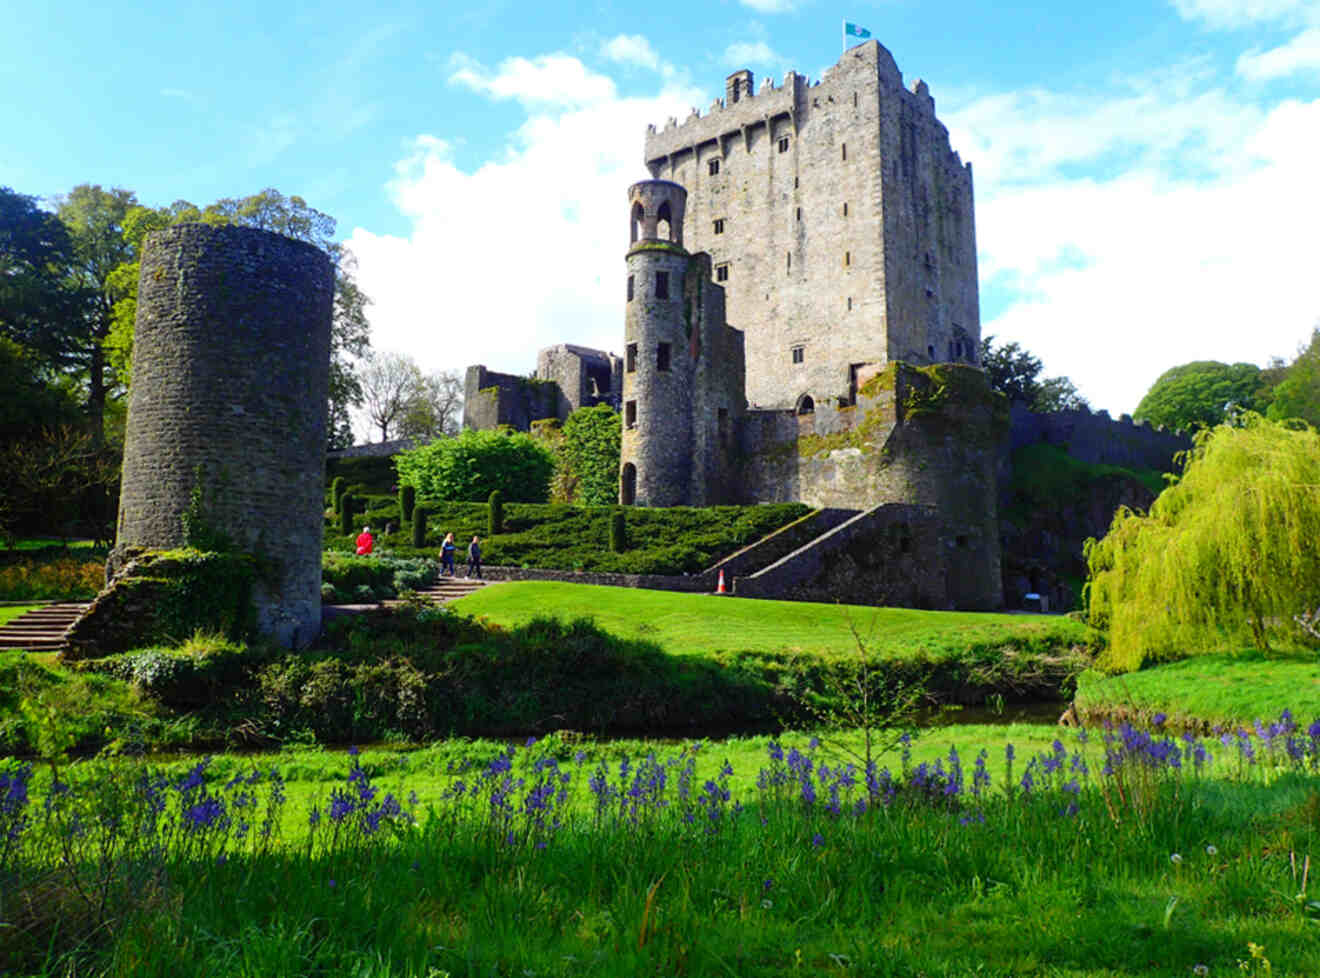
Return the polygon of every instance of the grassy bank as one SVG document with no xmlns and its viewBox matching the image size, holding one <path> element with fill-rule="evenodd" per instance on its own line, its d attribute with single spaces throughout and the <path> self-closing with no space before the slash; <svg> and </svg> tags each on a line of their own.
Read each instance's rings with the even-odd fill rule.
<svg viewBox="0 0 1320 978">
<path fill-rule="evenodd" d="M 1258 719 L 1278 716 L 1285 708 L 1302 717 L 1320 713 L 1320 663 L 1313 655 L 1284 657 L 1249 651 L 1236 655 L 1204 655 L 1116 676 L 1087 673 L 1080 677 L 1075 703 L 1082 718 L 1091 720 L 1128 718 L 1144 723 L 1157 714 L 1165 714 L 1171 724 L 1205 730 L 1218 725 L 1250 724 Z"/>
<path fill-rule="evenodd" d="M 808 654 L 830 660 L 856 657 L 859 641 L 870 656 L 888 660 L 927 658 L 933 662 L 995 648 L 1045 653 L 1088 642 L 1086 626 L 1061 617 L 929 611 L 801 602 L 758 600 L 553 582 L 496 583 L 455 603 L 455 610 L 485 618 L 504 627 L 516 626 L 543 615 L 567 620 L 586 616 L 612 635 L 645 638 L 670 655 L 706 657 L 742 653 L 777 655 Z"/>
<path fill-rule="evenodd" d="M 1318 847 L 1320 733 L 1295 729 L 1272 744 L 1206 756 L 1199 745 L 1123 731 L 1107 742 L 1098 735 L 981 760 L 974 742 L 923 766 L 917 756 L 867 776 L 796 736 L 726 758 L 718 745 L 622 759 L 610 748 L 551 741 L 508 751 L 472 748 L 430 758 L 430 781 L 395 758 L 391 782 L 374 772 L 377 756 L 336 757 L 338 773 L 312 815 L 292 784 L 264 775 L 244 777 L 243 760 L 162 775 L 122 761 L 76 767 L 47 815 L 42 785 L 25 783 L 17 813 L 34 813 L 2 860 L 0 972 L 141 976 L 355 974 L 379 976 L 825 974 L 962 976 L 1309 975 L 1320 973 L 1319 904 L 1305 861 Z M 281 839 L 284 810 L 296 808 L 300 832 Z M 23 771 L 0 761 L 11 786 Z"/>
</svg>

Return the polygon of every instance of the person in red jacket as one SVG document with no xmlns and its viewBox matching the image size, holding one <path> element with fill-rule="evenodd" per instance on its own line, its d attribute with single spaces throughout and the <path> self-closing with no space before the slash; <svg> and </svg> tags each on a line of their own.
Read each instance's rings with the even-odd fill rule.
<svg viewBox="0 0 1320 978">
<path fill-rule="evenodd" d="M 362 533 L 356 538 L 356 551 L 357 555 L 362 556 L 371 555 L 374 542 L 369 526 L 364 526 Z"/>
</svg>

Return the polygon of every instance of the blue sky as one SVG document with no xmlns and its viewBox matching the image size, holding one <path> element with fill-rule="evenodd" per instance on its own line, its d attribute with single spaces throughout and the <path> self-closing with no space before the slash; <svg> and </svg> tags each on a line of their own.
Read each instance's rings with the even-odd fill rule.
<svg viewBox="0 0 1320 978">
<path fill-rule="evenodd" d="M 271 185 L 337 217 L 370 296 L 375 346 L 411 354 L 428 369 L 460 369 L 470 363 L 526 373 L 539 347 L 563 340 L 617 349 L 621 332 L 627 184 L 646 175 L 641 161 L 644 126 L 709 106 L 731 70 L 747 67 L 779 79 L 791 68 L 815 79 L 840 56 L 842 19 L 862 24 L 892 52 L 907 82 L 926 79 L 956 148 L 975 171 L 983 333 L 1018 341 L 1045 359 L 1047 373 L 1070 375 L 1097 408 L 1129 412 L 1160 371 L 1191 359 L 1250 360 L 1291 355 L 1320 319 L 1320 195 L 1314 175 L 1320 150 L 1320 5 L 1314 0 L 1119 0 L 1104 4 L 925 2 L 908 0 L 837 7 L 810 0 L 677 0 L 652 6 L 613 3 L 363 4 L 30 2 L 0 1 L 1 185 L 48 199 L 82 182 L 128 187 L 150 204 L 245 195 Z"/>
</svg>

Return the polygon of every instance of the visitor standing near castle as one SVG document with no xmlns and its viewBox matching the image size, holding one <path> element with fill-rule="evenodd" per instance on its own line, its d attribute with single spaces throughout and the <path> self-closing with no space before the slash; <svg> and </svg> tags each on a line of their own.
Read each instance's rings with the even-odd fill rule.
<svg viewBox="0 0 1320 978">
<path fill-rule="evenodd" d="M 441 571 L 442 577 L 447 567 L 449 576 L 455 576 L 455 558 L 456 546 L 453 533 L 449 531 L 443 539 L 441 550 Z"/>
<path fill-rule="evenodd" d="M 371 555 L 374 544 L 374 540 L 369 526 L 364 526 L 362 533 L 356 538 L 356 554 L 360 556 L 367 556 Z"/>
<path fill-rule="evenodd" d="M 474 576 L 474 571 L 477 578 L 482 578 L 481 567 L 481 549 L 478 536 L 474 535 L 468 547 L 468 558 L 467 577 L 470 578 Z"/>
</svg>

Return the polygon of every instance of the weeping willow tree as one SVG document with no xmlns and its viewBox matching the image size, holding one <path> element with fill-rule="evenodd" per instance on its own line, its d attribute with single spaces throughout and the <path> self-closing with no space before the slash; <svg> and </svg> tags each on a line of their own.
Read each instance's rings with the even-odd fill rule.
<svg viewBox="0 0 1320 978">
<path fill-rule="evenodd" d="M 1088 542 L 1085 552 L 1089 567 L 1088 604 L 1091 623 L 1108 632 L 1108 647 L 1099 664 L 1110 671 L 1127 671 L 1148 664 L 1202 653 L 1300 642 L 1305 638 L 1294 617 L 1320 605 L 1320 434 L 1301 423 L 1278 424 L 1248 413 L 1237 423 L 1204 430 L 1197 436 L 1180 479 L 1158 497 L 1147 515 L 1120 508 L 1106 537 Z"/>
</svg>

